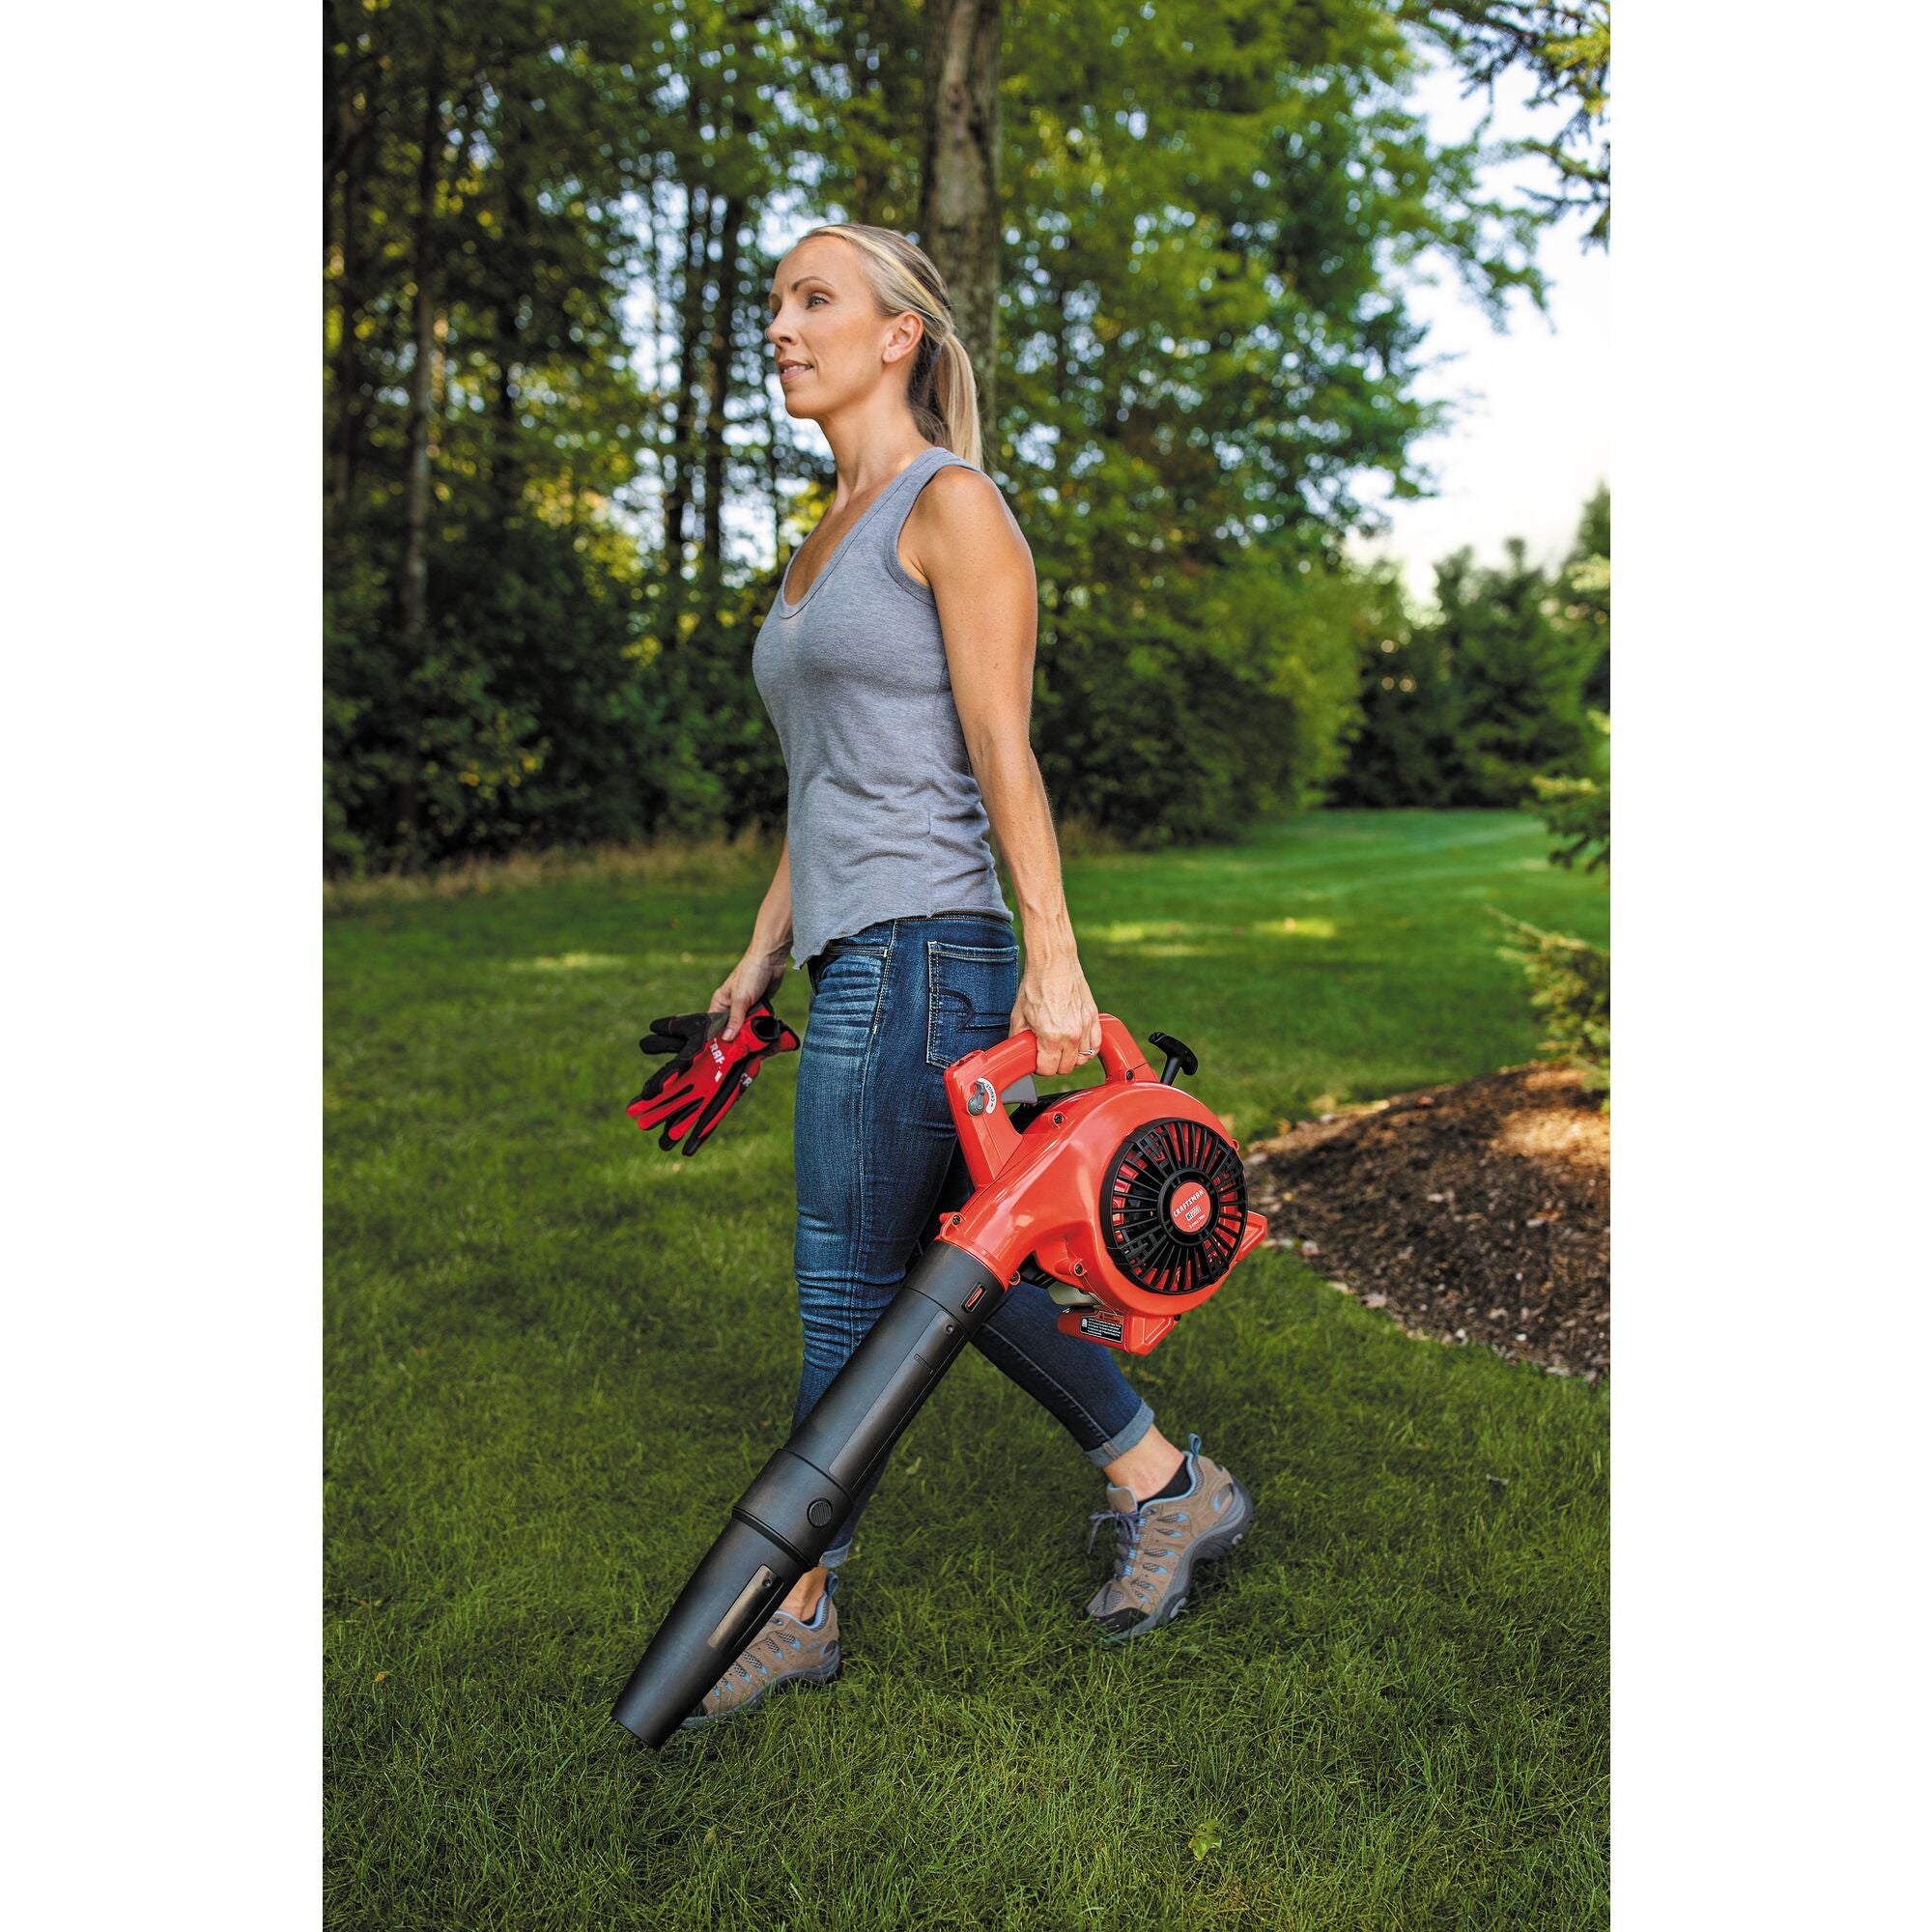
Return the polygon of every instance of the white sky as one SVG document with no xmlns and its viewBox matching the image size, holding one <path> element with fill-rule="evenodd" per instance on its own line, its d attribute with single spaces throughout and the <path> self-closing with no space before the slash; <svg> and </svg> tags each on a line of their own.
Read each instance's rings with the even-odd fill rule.
<svg viewBox="0 0 1932 1932">
<path fill-rule="evenodd" d="M 1544 316 L 1521 298 L 1514 302 L 1506 332 L 1498 333 L 1445 270 L 1413 298 L 1413 312 L 1431 327 L 1427 353 L 1455 359 L 1430 372 L 1417 387 L 1429 399 L 1459 399 L 1450 428 L 1414 445 L 1418 458 L 1436 473 L 1439 494 L 1430 499 L 1390 504 L 1378 493 L 1392 526 L 1385 537 L 1353 544 L 1358 555 L 1390 555 L 1401 561 L 1412 594 L 1429 598 L 1435 560 L 1467 544 L 1486 561 L 1499 560 L 1506 538 L 1523 537 L 1532 560 L 1549 562 L 1569 551 L 1585 498 L 1609 475 L 1609 260 L 1605 251 L 1579 245 L 1588 218 L 1573 215 L 1545 232 L 1537 255 L 1550 287 Z M 1480 95 L 1463 101 L 1456 75 L 1439 70 L 1416 95 L 1437 140 L 1466 137 L 1487 103 Z M 1527 82 L 1499 86 L 1490 136 L 1494 139 L 1548 136 L 1564 116 L 1526 107 Z M 1521 182 L 1548 188 L 1554 173 L 1537 156 L 1491 170 L 1492 192 Z"/>
</svg>

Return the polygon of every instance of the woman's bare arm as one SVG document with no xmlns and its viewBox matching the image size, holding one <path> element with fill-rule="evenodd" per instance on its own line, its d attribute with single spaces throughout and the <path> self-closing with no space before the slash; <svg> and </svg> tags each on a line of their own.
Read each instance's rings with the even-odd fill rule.
<svg viewBox="0 0 1932 1932">
<path fill-rule="evenodd" d="M 751 942 L 737 967 L 711 996 L 707 1009 L 714 1012 L 728 1007 L 731 1012 L 723 1037 L 734 1037 L 751 1007 L 771 994 L 782 978 L 793 935 L 792 900 L 787 839 L 782 846 L 775 873 L 756 916 Z"/>
<path fill-rule="evenodd" d="M 1030 550 L 998 491 L 982 473 L 949 465 L 924 487 L 906 525 L 906 549 L 931 585 L 938 606 L 951 680 L 968 753 L 1017 897 L 1025 947 L 1025 967 L 1011 1021 L 1015 1032 L 1031 1027 L 1038 1042 L 1037 1072 L 1050 1076 L 1070 1070 L 1099 1047 L 1098 1013 L 1080 964 L 1065 902 L 1049 801 L 1028 736 L 1038 611 L 1037 584 Z"/>
</svg>

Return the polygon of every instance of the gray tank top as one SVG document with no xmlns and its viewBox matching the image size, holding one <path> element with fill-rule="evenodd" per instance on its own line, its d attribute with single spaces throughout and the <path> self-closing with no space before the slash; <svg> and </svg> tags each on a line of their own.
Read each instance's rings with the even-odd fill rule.
<svg viewBox="0 0 1932 1932">
<path fill-rule="evenodd" d="M 753 678 L 779 734 L 788 779 L 788 830 L 795 964 L 805 964 L 829 943 L 881 920 L 977 910 L 1012 923 L 1000 890 L 983 802 L 969 760 L 953 697 L 934 597 L 897 560 L 898 536 L 920 491 L 940 469 L 965 461 L 935 444 L 917 458 L 861 513 L 795 604 L 787 600 L 790 565 L 756 638 L 753 658 Z"/>
</svg>

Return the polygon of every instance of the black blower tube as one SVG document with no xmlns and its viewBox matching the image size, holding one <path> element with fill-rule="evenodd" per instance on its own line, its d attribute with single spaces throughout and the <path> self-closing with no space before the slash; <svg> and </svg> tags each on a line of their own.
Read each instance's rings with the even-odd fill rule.
<svg viewBox="0 0 1932 1932">
<path fill-rule="evenodd" d="M 970 1338 L 999 1304 L 1005 1284 L 972 1254 L 940 1240 L 920 1258 L 895 1296 L 784 1447 L 774 1454 L 732 1511 L 732 1518 L 669 1611 L 614 1706 L 613 1718 L 649 1747 L 658 1747 L 699 1703 L 797 1579 L 817 1563 L 863 1485 Z"/>
</svg>

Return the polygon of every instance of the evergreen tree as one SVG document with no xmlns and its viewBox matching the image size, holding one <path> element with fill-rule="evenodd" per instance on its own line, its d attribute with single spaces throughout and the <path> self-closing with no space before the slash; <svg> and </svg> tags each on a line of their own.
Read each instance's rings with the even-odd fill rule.
<svg viewBox="0 0 1932 1932">
<path fill-rule="evenodd" d="M 1595 639 L 1597 645 L 1583 687 L 1584 702 L 1589 709 L 1605 713 L 1610 711 L 1610 498 L 1607 484 L 1601 484 L 1585 506 L 1576 541 L 1563 569 L 1565 621 Z"/>
<path fill-rule="evenodd" d="M 1546 573 L 1527 562 L 1523 541 L 1511 538 L 1501 569 L 1479 569 L 1465 548 L 1436 566 L 1436 596 L 1441 614 L 1430 631 L 1446 658 L 1458 698 L 1457 740 L 1463 768 L 1463 803 L 1498 806 L 1521 804 L 1531 797 L 1536 775 L 1584 772 L 1591 749 L 1591 729 L 1581 695 L 1596 644 L 1565 627 L 1555 586 Z"/>
<path fill-rule="evenodd" d="M 1398 580 L 1390 583 L 1390 607 L 1382 635 L 1361 658 L 1360 719 L 1350 743 L 1349 762 L 1332 794 L 1337 804 L 1374 807 L 1446 807 L 1462 801 L 1465 775 L 1457 736 L 1460 714 L 1459 693 L 1451 675 L 1449 651 L 1428 626 L 1417 628 L 1407 616 Z"/>
<path fill-rule="evenodd" d="M 1590 777 L 1604 762 L 1604 733 L 1591 714 L 1594 680 L 1607 700 L 1607 492 L 1600 490 L 1585 509 L 1576 552 L 1555 578 L 1528 563 L 1521 540 L 1511 540 L 1501 568 L 1482 568 L 1465 548 L 1435 566 L 1437 612 L 1424 622 L 1399 616 L 1399 592 L 1382 635 L 1361 663 L 1359 719 L 1334 796 L 1337 803 L 1373 806 L 1507 806 L 1530 802 L 1538 776 Z M 1605 545 L 1599 576 L 1594 544 Z"/>
</svg>

